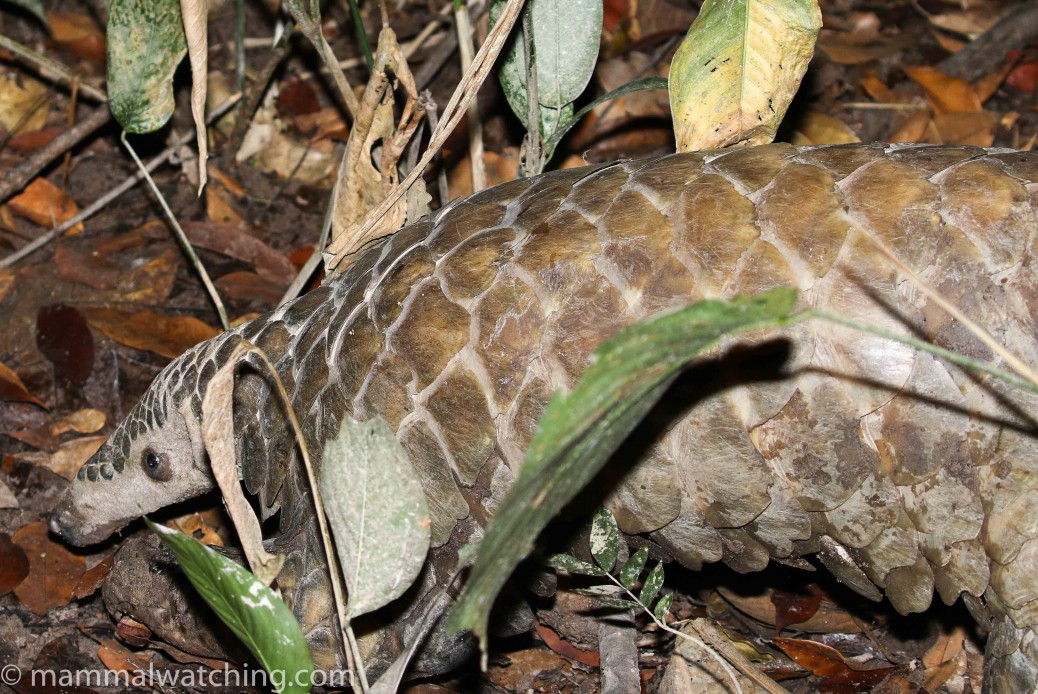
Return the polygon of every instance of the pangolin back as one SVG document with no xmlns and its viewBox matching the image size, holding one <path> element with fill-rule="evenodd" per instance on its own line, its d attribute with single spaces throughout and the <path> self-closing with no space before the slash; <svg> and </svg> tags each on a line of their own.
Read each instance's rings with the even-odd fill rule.
<svg viewBox="0 0 1038 694">
<path fill-rule="evenodd" d="M 429 499 L 434 547 L 424 585 L 433 586 L 454 568 L 457 548 L 481 529 L 515 476 L 540 414 L 552 392 L 574 386 L 593 348 L 627 324 L 698 299 L 731 297 L 791 284 L 801 290 L 801 303 L 907 334 L 920 335 L 973 358 L 995 359 L 991 352 L 876 253 L 862 231 L 882 239 L 925 280 L 1029 363 L 1037 364 L 1034 248 L 1038 155 L 970 148 L 857 146 L 809 148 L 775 145 L 723 152 L 688 154 L 554 173 L 510 183 L 452 203 L 366 252 L 316 291 L 234 332 L 265 350 L 276 361 L 316 458 L 345 415 L 386 417 L 411 457 Z M 720 560 L 740 571 L 760 570 L 773 558 L 794 564 L 811 553 L 858 592 L 874 598 L 886 595 L 901 613 L 925 611 L 935 590 L 949 604 L 962 595 L 970 609 L 992 632 L 990 691 L 1018 691 L 1038 673 L 1038 440 L 1033 437 L 1035 399 L 899 344 L 827 323 L 811 322 L 786 333 L 794 348 L 785 380 L 723 388 L 675 419 L 611 493 L 608 501 L 624 532 L 645 534 L 690 568 Z M 258 372 L 246 374 L 238 389 L 235 416 L 244 480 L 268 515 L 281 508 L 282 546 L 291 553 L 279 583 L 310 634 L 320 666 L 333 667 L 339 659 L 321 552 L 313 540 L 312 510 L 279 404 Z M 372 658 L 383 663 L 398 650 L 402 632 L 384 627 L 367 642 Z"/>
</svg>

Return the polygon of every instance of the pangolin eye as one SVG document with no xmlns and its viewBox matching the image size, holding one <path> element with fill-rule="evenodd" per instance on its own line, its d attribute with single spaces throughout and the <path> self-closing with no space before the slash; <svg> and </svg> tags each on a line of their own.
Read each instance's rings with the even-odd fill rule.
<svg viewBox="0 0 1038 694">
<path fill-rule="evenodd" d="M 161 481 L 168 479 L 170 475 L 169 466 L 164 455 L 163 456 L 149 447 L 142 452 L 141 461 L 143 469 L 149 477 Z"/>
</svg>

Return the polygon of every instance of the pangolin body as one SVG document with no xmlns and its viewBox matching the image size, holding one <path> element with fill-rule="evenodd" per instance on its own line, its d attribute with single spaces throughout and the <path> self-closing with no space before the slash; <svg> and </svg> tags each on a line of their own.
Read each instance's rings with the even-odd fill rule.
<svg viewBox="0 0 1038 694">
<path fill-rule="evenodd" d="M 316 459 L 345 414 L 386 417 L 411 457 L 430 501 L 433 547 L 421 589 L 365 642 L 370 658 L 383 664 L 398 651 L 423 596 L 454 569 L 459 546 L 478 533 L 513 478 L 545 402 L 555 390 L 573 387 L 592 349 L 622 327 L 649 315 L 704 298 L 723 298 L 791 284 L 801 291 L 800 302 L 906 334 L 920 335 L 977 359 L 995 359 L 988 349 L 876 254 L 865 233 L 881 238 L 917 273 L 1028 363 L 1038 364 L 1035 322 L 1038 155 L 970 148 L 859 146 L 807 148 L 775 145 L 724 152 L 689 154 L 553 173 L 510 183 L 451 204 L 360 255 L 348 269 L 297 301 L 195 348 L 173 362 L 74 482 L 54 516 L 53 527 L 77 544 L 99 541 L 136 516 L 212 488 L 198 432 L 199 405 L 209 379 L 241 338 L 259 346 L 277 363 Z M 812 553 L 841 580 L 873 599 L 886 595 L 901 613 L 926 610 L 935 590 L 949 604 L 960 597 L 989 632 L 986 688 L 992 692 L 1032 690 L 1038 670 L 1038 440 L 1034 435 L 1035 399 L 896 343 L 816 321 L 785 333 L 794 348 L 784 380 L 719 388 L 692 411 L 679 413 L 607 499 L 625 533 L 645 535 L 690 568 L 721 560 L 739 571 L 761 570 L 772 558 L 794 564 Z M 313 508 L 280 407 L 260 372 L 246 370 L 236 391 L 235 420 L 243 480 L 268 516 L 281 509 L 279 546 L 290 555 L 278 583 L 308 633 L 322 668 L 340 663 L 321 552 L 313 539 Z M 448 668 L 459 653 L 443 640 L 427 649 L 429 670 Z M 110 503 L 114 494 L 134 501 L 131 508 Z"/>
</svg>

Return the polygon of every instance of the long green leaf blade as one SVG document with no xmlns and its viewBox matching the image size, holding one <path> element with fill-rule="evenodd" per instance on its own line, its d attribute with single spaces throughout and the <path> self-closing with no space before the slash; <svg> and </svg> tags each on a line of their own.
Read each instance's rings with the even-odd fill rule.
<svg viewBox="0 0 1038 694">
<path fill-rule="evenodd" d="M 751 330 L 783 325 L 798 300 L 794 289 L 781 288 L 752 297 L 737 297 L 728 302 L 702 301 L 675 312 L 659 316 L 625 330 L 594 352 L 584 376 L 569 395 L 556 395 L 545 410 L 517 480 L 489 524 L 468 582 L 451 616 L 450 626 L 456 630 L 471 629 L 485 646 L 488 616 L 495 597 L 517 564 L 530 553 L 537 536 L 557 512 L 591 480 L 622 441 L 660 397 L 679 372 L 698 355 L 724 337 Z"/>
<path fill-rule="evenodd" d="M 279 597 L 246 569 L 187 535 L 146 520 L 148 525 L 171 551 L 194 587 L 206 602 L 251 651 L 269 674 L 280 694 L 304 694 L 309 691 L 313 670 L 313 660 L 309 646 L 293 614 Z"/>
</svg>

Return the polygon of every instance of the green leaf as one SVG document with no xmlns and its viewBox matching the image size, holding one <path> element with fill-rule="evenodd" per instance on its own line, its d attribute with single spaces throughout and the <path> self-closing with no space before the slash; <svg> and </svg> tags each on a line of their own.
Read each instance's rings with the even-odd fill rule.
<svg viewBox="0 0 1038 694">
<path fill-rule="evenodd" d="M 693 151 L 742 144 L 763 144 L 771 142 L 813 55 L 816 37 L 821 26 L 821 15 L 817 0 L 707 0 L 673 59 L 669 75 L 671 104 L 678 151 Z"/>
<path fill-rule="evenodd" d="M 642 548 L 632 554 L 622 567 L 618 577 L 620 581 L 626 588 L 631 589 L 636 584 L 648 558 L 648 549 Z"/>
<path fill-rule="evenodd" d="M 487 621 L 493 601 L 517 564 L 530 553 L 537 536 L 559 510 L 584 488 L 687 364 L 724 337 L 751 330 L 784 325 L 797 301 L 796 290 L 782 287 L 753 297 L 737 297 L 728 302 L 702 301 L 627 328 L 593 352 L 587 369 L 571 394 L 554 396 L 543 414 L 516 481 L 488 525 L 468 581 L 451 616 L 451 629 L 471 629 L 485 646 Z"/>
<path fill-rule="evenodd" d="M 187 48 L 181 15 L 179 0 L 113 0 L 109 3 L 107 33 L 107 81 L 109 105 L 116 120 L 130 133 L 147 133 L 162 127 L 172 115 L 174 104 L 172 83 L 175 70 L 186 54 Z"/>
<path fill-rule="evenodd" d="M 660 622 L 665 622 L 665 617 L 673 602 L 673 593 L 668 593 L 662 597 L 653 609 L 653 614 Z"/>
<path fill-rule="evenodd" d="M 601 577 L 606 575 L 606 571 L 570 555 L 566 554 L 555 554 L 546 558 L 544 563 L 555 570 L 571 574 L 595 576 Z"/>
<path fill-rule="evenodd" d="M 640 602 L 647 606 L 651 605 L 655 599 L 664 582 L 664 568 L 662 562 L 657 562 L 656 566 L 649 573 L 642 587 L 638 597 Z"/>
<path fill-rule="evenodd" d="M 590 551 L 597 565 L 607 572 L 612 571 L 616 563 L 620 545 L 619 530 L 614 516 L 606 507 L 600 507 L 595 511 L 592 521 L 590 536 Z"/>
<path fill-rule="evenodd" d="M 346 415 L 336 437 L 326 444 L 319 477 L 319 486 L 349 595 L 347 617 L 351 619 L 384 606 L 404 593 L 416 579 L 424 564 L 430 541 L 431 520 L 423 488 L 415 473 L 408 456 L 385 420 L 379 417 L 361 423 Z"/>
<path fill-rule="evenodd" d="M 575 588 L 573 592 L 589 597 L 599 602 L 604 606 L 616 609 L 625 610 L 638 609 L 639 605 L 635 602 L 626 598 L 613 597 L 609 594 L 602 591 L 591 588 Z M 611 587 L 615 588 L 615 586 L 602 586 L 597 588 Z"/>
<path fill-rule="evenodd" d="M 278 686 L 278 693 L 304 694 L 310 690 L 313 661 L 309 646 L 293 614 L 279 597 L 243 567 L 183 533 L 162 526 L 145 519 L 147 523 L 174 555 L 191 583 L 206 602 L 251 651 Z"/>
<path fill-rule="evenodd" d="M 538 102 L 541 107 L 541 135 L 545 140 L 572 119 L 573 109 L 572 104 L 587 86 L 597 61 L 603 17 L 602 0 L 529 0 L 523 11 L 532 14 L 533 44 L 536 66 Z M 505 48 L 499 70 L 499 78 L 507 101 L 514 112 L 528 129 L 527 63 L 520 21 Z M 495 0 L 490 7 L 491 27 L 495 24 L 507 0 Z"/>
<path fill-rule="evenodd" d="M 40 0 L 6 0 L 7 3 L 19 7 L 35 16 L 43 25 L 49 28 L 49 24 L 47 20 L 45 10 Z"/>
</svg>

